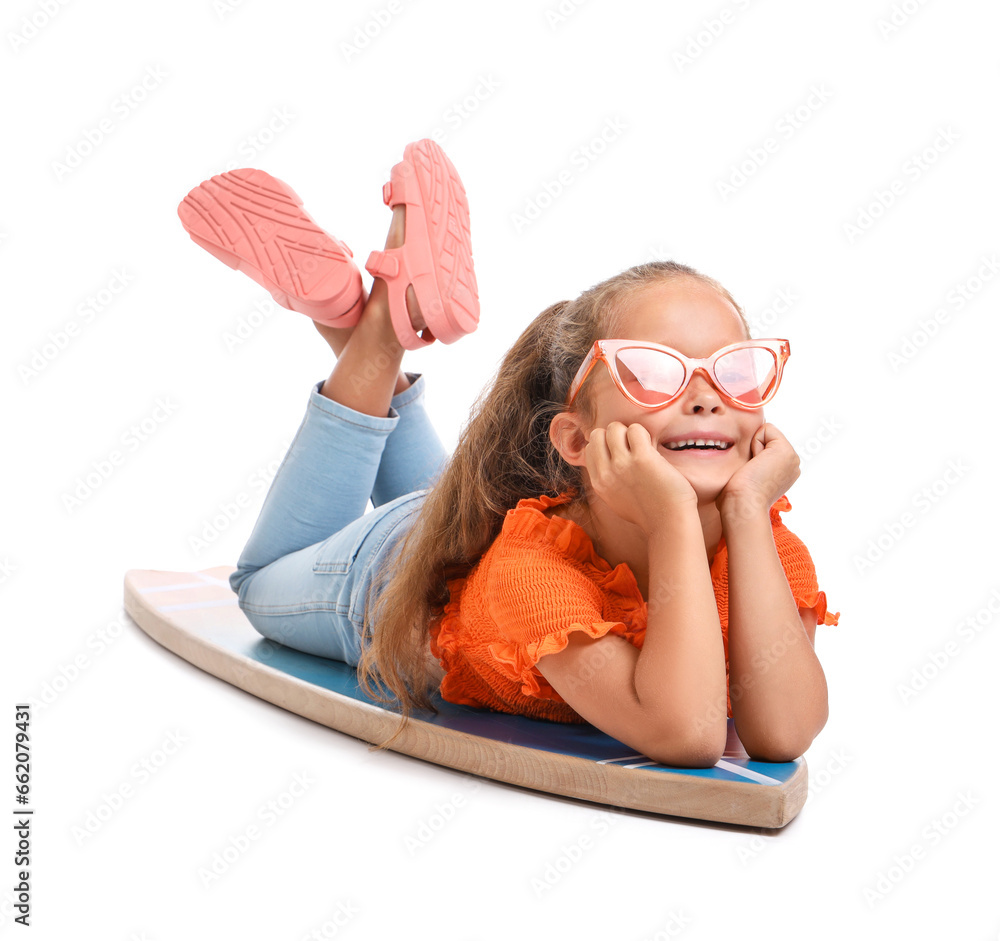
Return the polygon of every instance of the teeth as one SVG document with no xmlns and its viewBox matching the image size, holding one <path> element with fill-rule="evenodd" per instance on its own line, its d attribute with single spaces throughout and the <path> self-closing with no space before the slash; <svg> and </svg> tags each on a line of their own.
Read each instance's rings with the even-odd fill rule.
<svg viewBox="0 0 1000 941">
<path fill-rule="evenodd" d="M 668 443 L 664 446 L 668 449 L 675 450 L 690 446 L 703 447 L 713 447 L 720 450 L 724 450 L 731 447 L 731 443 L 715 439 L 700 439 L 688 439 L 684 441 L 677 441 Z"/>
</svg>

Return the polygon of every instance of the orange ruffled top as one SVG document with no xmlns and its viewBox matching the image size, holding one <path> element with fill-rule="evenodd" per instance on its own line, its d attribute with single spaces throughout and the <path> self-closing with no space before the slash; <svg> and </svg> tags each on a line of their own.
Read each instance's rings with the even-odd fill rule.
<svg viewBox="0 0 1000 941">
<path fill-rule="evenodd" d="M 543 512 L 553 506 L 571 501 L 571 493 L 564 494 L 522 499 L 506 515 L 501 532 L 468 575 L 448 581 L 450 600 L 430 630 L 430 649 L 446 672 L 440 686 L 441 697 L 449 702 L 567 723 L 584 722 L 538 671 L 535 664 L 542 656 L 565 649 L 570 632 L 580 630 L 595 638 L 617 633 L 641 650 L 645 636 L 647 608 L 631 569 L 624 562 L 613 568 L 597 554 L 587 533 L 577 523 Z M 840 614 L 828 614 L 825 594 L 818 589 L 814 564 L 804 544 L 785 527 L 778 514 L 792 508 L 784 495 L 771 507 L 770 518 L 776 547 L 798 607 L 815 610 L 818 624 L 837 625 Z M 728 716 L 733 716 L 728 693 L 728 555 L 723 538 L 710 565 L 726 653 Z"/>
</svg>

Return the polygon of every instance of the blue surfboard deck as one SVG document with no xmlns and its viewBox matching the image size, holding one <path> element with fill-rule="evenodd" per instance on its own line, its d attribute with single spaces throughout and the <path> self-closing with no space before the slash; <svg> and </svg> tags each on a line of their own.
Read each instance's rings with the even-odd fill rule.
<svg viewBox="0 0 1000 941">
<path fill-rule="evenodd" d="M 507 757 L 516 749 L 531 750 L 539 762 L 560 756 L 578 770 L 621 777 L 619 769 L 642 775 L 642 792 L 662 786 L 665 796 L 680 785 L 681 800 L 674 806 L 668 798 L 663 805 L 671 810 L 619 802 L 618 806 L 754 826 L 781 827 L 796 815 L 805 799 L 807 774 L 803 758 L 782 764 L 749 760 L 729 719 L 729 748 L 715 767 L 698 769 L 660 765 L 589 724 L 574 725 L 507 714 L 450 703 L 436 694 L 431 698 L 438 712 L 417 710 L 410 721 L 426 733 L 437 731 L 459 744 L 464 736 L 493 743 Z M 357 703 L 368 717 L 378 712 L 383 730 L 395 731 L 399 714 L 363 693 L 354 668 L 346 663 L 310 655 L 260 637 L 247 620 L 228 584 L 229 566 L 195 572 L 129 571 L 125 579 L 125 608 L 140 627 L 159 642 L 201 668 L 287 709 L 373 742 L 375 738 L 310 712 L 320 710 L 307 707 L 310 690 L 316 702 Z M 509 780 L 493 766 L 480 770 L 444 756 L 440 748 L 426 748 L 426 735 L 420 748 L 392 748 L 428 760 L 500 780 Z M 692 788 L 701 785 L 725 804 L 718 816 L 703 816 L 702 802 L 692 799 Z M 608 790 L 598 786 L 596 797 L 543 786 L 539 789 L 614 805 L 616 794 L 622 794 L 621 784 Z M 566 786 L 566 771 L 558 775 L 560 788 Z"/>
</svg>

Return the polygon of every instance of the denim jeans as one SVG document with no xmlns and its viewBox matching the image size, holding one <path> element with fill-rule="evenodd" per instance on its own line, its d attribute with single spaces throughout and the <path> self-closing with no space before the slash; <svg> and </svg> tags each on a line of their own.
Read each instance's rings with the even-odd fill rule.
<svg viewBox="0 0 1000 941">
<path fill-rule="evenodd" d="M 394 553 L 412 524 L 426 494 L 448 459 L 423 407 L 424 377 L 407 373 L 411 386 L 392 399 L 388 417 L 364 415 L 319 394 L 324 380 L 312 387 L 305 415 L 268 492 L 259 517 L 229 581 L 249 622 L 265 637 L 301 651 L 358 665 L 367 591 L 379 566 Z M 374 510 L 365 513 L 370 498 Z"/>
</svg>

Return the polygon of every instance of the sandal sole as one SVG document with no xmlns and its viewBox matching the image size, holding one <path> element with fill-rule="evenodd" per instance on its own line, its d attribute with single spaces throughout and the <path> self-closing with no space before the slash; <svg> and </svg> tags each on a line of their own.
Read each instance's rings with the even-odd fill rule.
<svg viewBox="0 0 1000 941">
<path fill-rule="evenodd" d="M 178 216 L 191 239 L 232 268 L 242 271 L 267 290 L 278 304 L 327 325 L 339 327 L 354 326 L 362 310 L 362 281 L 349 247 L 322 230 L 302 207 L 302 199 L 285 183 L 258 169 L 239 169 L 216 175 L 191 190 L 178 207 Z"/>
<path fill-rule="evenodd" d="M 407 145 L 403 155 L 417 169 L 416 177 L 423 199 L 421 220 L 431 252 L 423 273 L 415 276 L 413 286 L 425 320 L 435 336 L 443 343 L 451 343 L 476 329 L 479 318 L 478 288 L 472 259 L 470 218 L 467 195 L 457 171 L 440 146 L 431 141 L 421 141 Z M 407 208 L 407 230 L 411 231 L 410 212 Z"/>
</svg>

